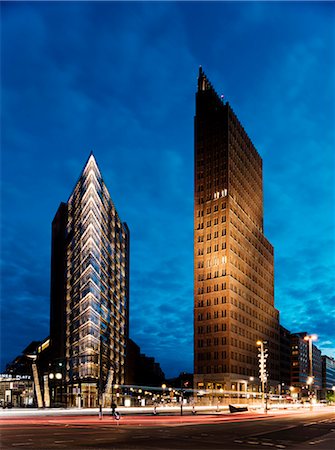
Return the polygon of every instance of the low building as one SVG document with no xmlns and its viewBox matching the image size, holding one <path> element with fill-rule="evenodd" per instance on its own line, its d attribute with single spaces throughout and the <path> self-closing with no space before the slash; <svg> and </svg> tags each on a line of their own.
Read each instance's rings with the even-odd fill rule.
<svg viewBox="0 0 335 450">
<path fill-rule="evenodd" d="M 149 386 L 154 387 L 161 386 L 165 381 L 165 375 L 161 368 L 159 363 L 157 363 L 153 357 L 149 357 L 142 353 L 141 352 L 140 348 L 133 340 L 129 339 L 127 347 L 126 368 L 126 385 Z"/>
<path fill-rule="evenodd" d="M 6 373 L 4 374 L 0 374 L 0 406 L 4 408 L 19 407 L 31 407 L 36 406 L 35 400 L 34 389 L 34 384 L 31 375 L 14 375 Z"/>
<path fill-rule="evenodd" d="M 322 355 L 322 389 L 321 398 L 326 399 L 330 395 L 335 395 L 335 359 L 326 355 Z"/>
</svg>

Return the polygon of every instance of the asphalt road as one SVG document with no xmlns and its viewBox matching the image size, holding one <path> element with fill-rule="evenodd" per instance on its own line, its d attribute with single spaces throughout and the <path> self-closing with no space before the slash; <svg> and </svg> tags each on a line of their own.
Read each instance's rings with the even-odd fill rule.
<svg viewBox="0 0 335 450">
<path fill-rule="evenodd" d="M 25 448 L 30 449 L 105 449 L 126 450 L 181 450 L 188 449 L 197 450 L 208 449 L 239 450 L 260 449 L 335 450 L 335 421 L 334 410 L 323 411 L 260 415 L 251 413 L 236 415 L 214 415 L 173 417 L 169 416 L 149 417 L 122 417 L 120 421 L 116 421 L 110 417 L 105 417 L 100 421 L 95 417 L 74 417 L 2 419 L 1 424 L 1 449 Z"/>
</svg>

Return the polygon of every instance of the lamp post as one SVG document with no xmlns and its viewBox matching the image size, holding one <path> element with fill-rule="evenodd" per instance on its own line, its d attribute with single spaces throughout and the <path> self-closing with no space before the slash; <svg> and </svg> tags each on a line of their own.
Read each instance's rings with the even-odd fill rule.
<svg viewBox="0 0 335 450">
<path fill-rule="evenodd" d="M 56 380 L 62 380 L 63 377 L 61 372 L 57 372 L 55 373 L 51 372 L 50 374 L 49 372 L 49 379 L 52 380 L 53 380 L 53 394 L 51 399 L 53 403 L 53 405 L 54 407 L 56 403 L 57 405 L 57 396 L 58 398 L 57 385 Z M 62 404 L 62 382 L 60 387 L 61 389 L 60 404 Z"/>
<path fill-rule="evenodd" d="M 167 387 L 165 383 L 164 382 L 161 386 L 162 390 L 162 395 L 163 403 L 165 402 L 164 398 L 165 392 L 166 387 Z"/>
<path fill-rule="evenodd" d="M 309 356 L 309 377 L 307 381 L 307 383 L 309 387 L 310 395 L 309 394 L 310 400 L 310 405 L 312 409 L 313 388 L 314 381 L 313 370 L 313 341 L 317 340 L 317 335 L 313 334 L 314 335 L 305 335 L 304 340 L 308 342 L 308 346 L 309 350 L 308 352 Z"/>
<path fill-rule="evenodd" d="M 250 375 L 249 380 L 251 384 L 254 380 L 254 377 L 252 376 L 251 377 Z M 248 391 L 248 382 L 246 382 L 246 391 Z M 251 385 L 251 391 L 252 389 L 252 383 Z"/>
<path fill-rule="evenodd" d="M 249 403 L 250 394 L 248 392 L 248 382 L 247 380 L 245 384 L 246 398 L 246 402 Z M 249 379 L 249 386 L 251 386 L 251 393 L 252 391 L 252 384 L 250 384 L 254 381 L 254 377 L 252 376 L 250 376 Z M 252 397 L 251 398 L 252 400 Z"/>
</svg>

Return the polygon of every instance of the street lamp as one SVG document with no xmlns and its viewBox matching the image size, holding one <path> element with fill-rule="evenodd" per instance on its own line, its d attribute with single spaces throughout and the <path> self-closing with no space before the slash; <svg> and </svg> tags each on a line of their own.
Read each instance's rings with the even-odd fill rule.
<svg viewBox="0 0 335 450">
<path fill-rule="evenodd" d="M 312 409 L 313 386 L 314 381 L 313 370 L 313 341 L 317 340 L 318 336 L 314 334 L 312 335 L 305 335 L 304 340 L 308 342 L 309 350 L 309 376 L 307 382 L 307 383 L 310 387 L 310 404 Z"/>
<path fill-rule="evenodd" d="M 251 377 L 250 375 L 249 380 L 251 384 L 254 380 L 254 377 L 252 376 Z M 246 389 L 248 392 L 248 383 L 246 383 Z M 251 392 L 252 390 L 252 384 L 251 386 Z"/>
<path fill-rule="evenodd" d="M 161 398 L 161 402 L 163 402 L 164 404 L 165 400 L 165 391 L 166 387 L 167 387 L 165 383 L 164 382 L 161 386 L 162 390 Z"/>
<path fill-rule="evenodd" d="M 52 380 L 53 380 L 53 390 L 51 387 L 51 392 L 53 392 L 52 398 L 53 404 L 54 407 L 56 403 L 57 405 L 57 394 L 58 392 L 57 387 L 56 380 L 62 380 L 63 377 L 61 372 L 57 372 L 55 373 L 51 372 L 50 374 L 49 372 L 49 379 Z M 62 405 L 62 400 L 63 394 L 62 385 L 61 383 L 60 402 Z"/>
</svg>

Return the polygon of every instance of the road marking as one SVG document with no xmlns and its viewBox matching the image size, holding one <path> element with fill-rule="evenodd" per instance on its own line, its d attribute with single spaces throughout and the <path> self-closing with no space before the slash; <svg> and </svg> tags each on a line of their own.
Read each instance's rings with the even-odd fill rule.
<svg viewBox="0 0 335 450">
<path fill-rule="evenodd" d="M 286 446 L 284 445 L 279 444 L 275 446 L 278 448 L 286 448 Z"/>
<path fill-rule="evenodd" d="M 262 442 L 261 445 L 268 446 L 274 446 L 274 444 L 269 442 Z"/>
<path fill-rule="evenodd" d="M 243 443 L 243 441 L 241 440 L 234 440 L 235 443 Z"/>
<path fill-rule="evenodd" d="M 31 445 L 34 443 L 32 442 L 28 442 L 30 443 L 24 442 L 26 443 L 20 443 L 12 444 L 12 446 L 18 446 Z"/>
<path fill-rule="evenodd" d="M 257 441 L 248 441 L 245 443 L 250 444 L 257 445 L 261 442 Z"/>
<path fill-rule="evenodd" d="M 108 437 L 100 438 L 95 438 L 96 441 L 104 441 L 109 440 L 107 441 L 115 440 L 117 439 L 112 437 L 106 436 Z"/>
<path fill-rule="evenodd" d="M 60 440 L 59 441 L 55 441 L 53 442 L 57 444 L 60 443 L 72 442 L 75 440 Z"/>
<path fill-rule="evenodd" d="M 309 442 L 310 445 L 314 445 L 322 442 L 326 440 L 324 439 L 319 439 L 321 440 L 313 441 Z"/>
<path fill-rule="evenodd" d="M 34 434 L 20 434 L 20 437 L 24 437 L 35 436 Z"/>
</svg>

